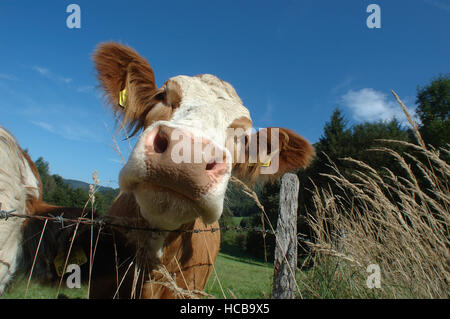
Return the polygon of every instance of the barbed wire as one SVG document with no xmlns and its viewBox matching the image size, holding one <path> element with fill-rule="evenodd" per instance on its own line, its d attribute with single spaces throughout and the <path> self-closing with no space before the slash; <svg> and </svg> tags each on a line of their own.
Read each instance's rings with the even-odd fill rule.
<svg viewBox="0 0 450 319">
<path fill-rule="evenodd" d="M 5 219 L 5 221 L 10 217 L 14 215 L 12 213 L 16 211 L 15 208 L 14 210 L 6 211 L 0 210 L 0 219 Z M 1 203 L 0 206 L 1 208 Z"/>
<path fill-rule="evenodd" d="M 32 219 L 44 221 L 47 220 L 52 221 L 61 225 L 61 229 L 67 228 L 77 223 L 96 226 L 104 228 L 105 227 L 110 227 L 123 228 L 129 230 L 156 232 L 192 233 L 200 233 L 209 232 L 213 233 L 217 231 L 253 232 L 264 233 L 272 235 L 276 235 L 276 231 L 265 229 L 261 227 L 237 226 L 226 226 L 214 227 L 203 229 L 181 229 L 171 230 L 148 227 L 142 227 L 124 224 L 115 223 L 107 220 L 109 217 L 98 218 L 94 219 L 81 217 L 76 219 L 63 217 L 63 214 L 56 216 L 49 214 L 49 216 L 34 215 L 18 214 L 15 209 L 8 211 L 0 210 L 0 220 L 3 219 L 8 220 L 8 218 L 15 217 L 27 219 Z"/>
</svg>

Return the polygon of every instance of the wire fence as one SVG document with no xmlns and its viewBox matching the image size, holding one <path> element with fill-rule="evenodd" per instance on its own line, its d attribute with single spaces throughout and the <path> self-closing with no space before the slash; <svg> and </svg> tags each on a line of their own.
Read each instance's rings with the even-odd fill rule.
<svg viewBox="0 0 450 319">
<path fill-rule="evenodd" d="M 63 213 L 57 216 L 49 215 L 50 216 L 30 215 L 15 213 L 17 210 L 12 210 L 8 211 L 0 210 L 0 219 L 8 220 L 8 218 L 15 217 L 19 218 L 40 220 L 43 221 L 48 220 L 60 224 L 62 229 L 78 224 L 91 225 L 101 227 L 112 227 L 121 228 L 129 230 L 133 230 L 149 232 L 159 232 L 182 233 L 198 233 L 222 231 L 251 232 L 266 233 L 264 234 L 276 235 L 276 231 L 274 231 L 260 227 L 229 226 L 212 227 L 204 229 L 181 229 L 171 230 L 148 227 L 142 227 L 118 223 L 109 221 L 107 217 L 98 218 L 94 219 L 81 217 L 76 219 L 63 217 Z M 117 217 L 113 218 L 117 220 Z"/>
<path fill-rule="evenodd" d="M 62 230 L 77 224 L 91 225 L 103 228 L 108 227 L 113 227 L 128 230 L 159 233 L 157 232 L 180 233 L 189 233 L 196 234 L 209 232 L 213 233 L 219 231 L 248 232 L 259 233 L 263 235 L 270 235 L 277 236 L 277 230 L 265 229 L 264 227 L 236 226 L 225 225 L 217 227 L 212 227 L 204 229 L 181 229 L 171 230 L 148 227 L 143 227 L 126 224 L 122 224 L 115 222 L 108 221 L 108 216 L 94 219 L 81 217 L 76 219 L 63 217 L 63 214 L 56 216 L 51 215 L 47 216 L 35 215 L 17 214 L 15 209 L 8 211 L 0 210 L 0 220 L 8 221 L 8 218 L 14 217 L 26 219 L 45 221 L 50 221 L 61 225 L 60 229 Z M 297 235 L 297 239 L 299 243 L 304 243 L 309 244 L 310 242 L 305 234 L 299 233 Z M 115 217 L 116 221 L 119 218 Z"/>
</svg>

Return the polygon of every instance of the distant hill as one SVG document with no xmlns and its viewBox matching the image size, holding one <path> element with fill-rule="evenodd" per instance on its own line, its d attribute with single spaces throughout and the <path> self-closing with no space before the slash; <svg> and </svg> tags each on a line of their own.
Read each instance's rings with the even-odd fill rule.
<svg viewBox="0 0 450 319">
<path fill-rule="evenodd" d="M 64 182 L 68 184 L 71 188 L 75 189 L 80 188 L 88 192 L 89 190 L 89 183 L 84 182 L 76 180 L 68 179 L 63 179 Z M 103 193 L 110 193 L 119 194 L 120 190 L 119 188 L 115 189 L 110 187 L 100 186 L 98 190 L 98 192 Z"/>
</svg>

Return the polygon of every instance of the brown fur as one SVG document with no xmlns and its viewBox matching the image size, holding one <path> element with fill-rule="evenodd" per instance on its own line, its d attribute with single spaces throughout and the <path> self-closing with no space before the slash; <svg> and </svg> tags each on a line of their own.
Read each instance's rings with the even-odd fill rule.
<svg viewBox="0 0 450 319">
<path fill-rule="evenodd" d="M 28 163 L 35 177 L 38 182 L 39 187 L 38 192 L 39 190 L 40 198 L 38 199 L 42 199 L 43 194 L 42 193 L 42 183 L 37 168 L 32 160 L 28 154 L 21 149 L 23 157 Z"/>
<path fill-rule="evenodd" d="M 176 298 L 174 291 L 167 287 L 153 282 L 167 282 L 158 274 L 153 272 L 151 260 L 137 260 L 137 267 L 145 270 L 138 277 L 134 277 L 134 267 L 126 273 L 131 260 L 139 253 L 139 238 L 151 236 L 147 231 L 131 231 L 115 228 L 108 244 L 108 239 L 102 242 L 98 249 L 111 252 L 106 256 L 95 258 L 90 294 L 90 298 L 111 298 L 115 296 L 121 298 L 131 298 L 133 290 L 133 280 L 137 281 L 135 297 L 148 298 Z M 169 234 L 165 242 L 162 263 L 171 275 L 175 274 L 177 285 L 181 288 L 187 290 L 203 290 L 212 271 L 212 266 L 218 253 L 220 245 L 220 231 L 194 234 L 173 232 Z M 140 215 L 138 206 L 133 196 L 122 193 L 117 197 L 107 216 L 118 222 L 127 220 L 127 224 L 140 227 L 148 226 Z M 206 227 L 198 218 L 193 224 L 183 225 L 180 229 L 187 230 L 194 229 L 205 229 Z M 116 268 L 115 253 L 118 260 L 123 262 L 120 268 Z M 219 228 L 218 222 L 208 227 Z M 123 282 L 116 296 L 119 281 Z M 118 282 L 115 278 L 119 278 Z"/>
<path fill-rule="evenodd" d="M 175 280 L 178 286 L 183 289 L 188 291 L 197 290 L 203 290 L 213 270 L 213 266 L 220 247 L 220 231 L 213 232 L 193 233 L 172 233 L 167 239 L 162 262 Z M 144 282 L 142 298 L 182 298 L 176 295 L 173 290 L 162 285 L 156 283 Z M 193 225 L 185 225 L 182 229 L 202 229 L 219 228 L 218 222 L 207 227 L 198 218 Z M 153 280 L 156 282 L 165 281 L 159 273 L 152 273 Z"/>
<path fill-rule="evenodd" d="M 228 127 L 231 128 L 235 128 L 233 129 L 241 128 L 245 130 L 252 128 L 252 121 L 246 117 L 241 117 L 233 121 L 233 123 Z"/>
<path fill-rule="evenodd" d="M 146 114 L 150 111 L 157 101 L 158 94 L 162 92 L 157 89 L 155 82 L 153 71 L 149 63 L 130 47 L 114 43 L 102 43 L 98 47 L 93 56 L 100 83 L 115 113 L 119 113 L 123 118 L 123 123 L 132 131 L 131 135 L 136 134 L 145 124 Z M 125 109 L 118 105 L 120 91 L 126 88 L 128 92 L 127 104 Z"/>
<path fill-rule="evenodd" d="M 173 109 L 174 109 L 178 108 L 181 102 L 182 96 L 182 90 L 179 84 L 176 82 L 168 80 L 165 84 L 164 87 L 166 91 L 165 99 L 163 102 L 167 105 L 168 105 Z"/>
<path fill-rule="evenodd" d="M 264 137 L 267 141 L 269 154 L 274 152 L 279 151 L 279 168 L 277 173 L 272 175 L 264 175 L 260 174 L 260 167 L 256 165 L 249 165 L 249 141 L 247 138 L 246 149 L 246 159 L 245 163 L 236 163 L 233 167 L 233 175 L 250 183 L 254 183 L 257 179 L 262 180 L 275 180 L 279 178 L 285 173 L 297 169 L 307 167 L 315 155 L 314 149 L 309 142 L 299 135 L 291 130 L 284 128 L 276 128 L 279 129 L 279 150 L 271 149 L 271 130 L 275 128 L 271 127 L 264 131 L 259 131 L 250 138 L 256 138 L 259 146 L 260 137 Z"/>
</svg>

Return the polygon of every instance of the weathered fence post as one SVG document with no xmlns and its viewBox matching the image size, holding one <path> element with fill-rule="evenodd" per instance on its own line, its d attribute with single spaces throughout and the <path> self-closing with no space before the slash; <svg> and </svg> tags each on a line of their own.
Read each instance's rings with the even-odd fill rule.
<svg viewBox="0 0 450 319">
<path fill-rule="evenodd" d="M 282 177 L 280 195 L 279 215 L 277 225 L 276 244 L 274 266 L 274 276 L 273 283 L 272 298 L 279 299 L 293 299 L 297 290 L 295 274 L 297 266 L 297 213 L 298 203 L 299 181 L 297 175 L 288 173 Z"/>
</svg>

